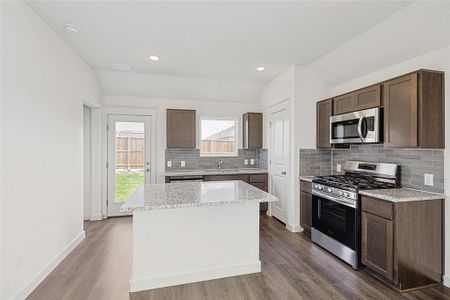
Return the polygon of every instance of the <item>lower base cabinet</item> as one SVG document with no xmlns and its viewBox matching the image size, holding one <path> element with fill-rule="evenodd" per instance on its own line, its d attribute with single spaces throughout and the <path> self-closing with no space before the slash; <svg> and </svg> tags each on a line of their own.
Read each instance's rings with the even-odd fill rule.
<svg viewBox="0 0 450 300">
<path fill-rule="evenodd" d="M 361 200 L 361 260 L 362 264 L 401 291 L 408 291 L 442 282 L 443 268 L 443 200 L 434 200 L 403 202 L 391 202 L 363 196 Z"/>
<path fill-rule="evenodd" d="M 310 235 L 312 226 L 312 200 L 311 187 L 312 183 L 310 182 L 301 180 L 300 183 L 300 224 L 306 234 Z"/>
<path fill-rule="evenodd" d="M 393 221 L 385 219 L 381 217 L 364 212 L 361 213 L 362 232 L 362 263 L 392 282 L 393 278 L 393 259 L 394 255 L 393 250 Z"/>
</svg>

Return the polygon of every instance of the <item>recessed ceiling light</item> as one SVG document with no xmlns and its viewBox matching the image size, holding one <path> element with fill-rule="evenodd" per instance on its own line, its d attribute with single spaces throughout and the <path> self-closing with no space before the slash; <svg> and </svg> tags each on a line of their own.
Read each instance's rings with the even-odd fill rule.
<svg viewBox="0 0 450 300">
<path fill-rule="evenodd" d="M 64 30 L 69 34 L 73 35 L 77 35 L 79 33 L 80 29 L 76 26 L 72 24 L 65 24 L 64 26 Z"/>
<path fill-rule="evenodd" d="M 160 59 L 160 57 L 155 55 L 150 55 L 149 58 L 151 61 L 159 61 Z"/>
<path fill-rule="evenodd" d="M 127 64 L 121 63 L 111 63 L 110 66 L 113 70 L 122 71 L 131 71 L 131 67 Z"/>
<path fill-rule="evenodd" d="M 266 67 L 262 66 L 258 66 L 257 68 L 256 66 L 256 70 L 259 72 L 262 72 L 266 70 Z"/>
</svg>

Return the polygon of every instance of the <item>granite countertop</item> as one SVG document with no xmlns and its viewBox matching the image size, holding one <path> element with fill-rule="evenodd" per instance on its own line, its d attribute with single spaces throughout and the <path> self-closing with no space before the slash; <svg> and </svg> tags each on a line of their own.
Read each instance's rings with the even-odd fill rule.
<svg viewBox="0 0 450 300">
<path fill-rule="evenodd" d="M 174 171 L 166 170 L 163 176 L 194 176 L 199 175 L 197 176 L 212 175 L 225 175 L 248 174 L 255 174 L 268 173 L 268 171 L 263 169 L 255 168 L 238 168 L 234 169 L 208 169 L 186 170 L 172 170 Z"/>
<path fill-rule="evenodd" d="M 312 182 L 312 180 L 316 177 L 314 176 L 299 176 L 299 180 L 308 181 L 308 182 Z"/>
<path fill-rule="evenodd" d="M 123 212 L 162 209 L 169 209 L 189 207 L 195 207 L 236 204 L 268 202 L 273 202 L 278 200 L 276 197 L 265 192 L 242 181 L 216 181 L 212 182 L 191 182 L 141 185 L 122 206 L 120 210 Z"/>
<path fill-rule="evenodd" d="M 362 195 L 380 199 L 392 202 L 404 202 L 419 201 L 432 200 L 445 199 L 446 197 L 445 195 L 417 190 L 403 187 L 403 188 L 382 189 L 374 190 L 363 190 L 359 192 Z"/>
</svg>

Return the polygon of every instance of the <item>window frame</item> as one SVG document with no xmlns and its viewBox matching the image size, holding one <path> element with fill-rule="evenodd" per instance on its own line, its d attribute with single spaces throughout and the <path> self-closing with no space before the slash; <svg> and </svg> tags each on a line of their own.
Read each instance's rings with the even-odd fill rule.
<svg viewBox="0 0 450 300">
<path fill-rule="evenodd" d="M 198 140 L 197 142 L 199 147 L 200 153 L 200 157 L 239 157 L 238 151 L 239 143 L 239 119 L 235 117 L 227 117 L 207 116 L 199 116 L 199 123 L 197 127 L 198 128 L 197 133 Z M 201 134 L 202 130 L 202 120 L 221 121 L 234 121 L 235 125 L 235 133 L 234 131 L 235 137 L 235 152 L 220 152 L 208 153 L 202 152 L 202 138 Z"/>
</svg>

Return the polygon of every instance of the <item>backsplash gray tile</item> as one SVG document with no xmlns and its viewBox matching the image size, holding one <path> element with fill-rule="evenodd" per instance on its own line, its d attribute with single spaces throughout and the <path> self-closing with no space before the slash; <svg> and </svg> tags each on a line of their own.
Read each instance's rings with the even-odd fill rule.
<svg viewBox="0 0 450 300">
<path fill-rule="evenodd" d="M 400 165 L 401 171 L 401 185 L 407 187 L 440 193 L 444 193 L 444 150 L 416 149 L 386 149 L 381 145 L 351 145 L 351 149 L 332 149 L 332 170 L 333 174 L 337 174 L 336 167 L 337 164 L 342 164 L 347 160 L 356 160 L 372 162 L 377 162 L 392 163 Z M 424 185 L 424 173 L 429 173 L 434 175 L 434 187 Z"/>
<path fill-rule="evenodd" d="M 213 169 L 217 168 L 217 162 L 221 159 L 223 163 L 222 168 L 226 169 L 235 168 L 263 168 L 267 169 L 267 150 L 260 153 L 263 150 L 256 150 L 238 149 L 238 157 L 200 157 L 200 149 L 172 148 L 165 150 L 166 170 L 176 170 L 209 169 Z M 172 161 L 172 167 L 168 169 L 167 164 L 168 160 Z M 250 165 L 250 159 L 255 159 L 255 165 Z M 244 166 L 244 159 L 248 159 L 249 164 Z M 186 166 L 182 168 L 181 165 L 181 161 L 185 161 Z"/>
<path fill-rule="evenodd" d="M 400 165 L 401 175 L 401 185 L 405 187 L 440 193 L 444 193 L 444 150 L 416 149 L 395 149 L 383 148 L 383 145 L 351 145 L 350 149 L 334 149 L 330 150 L 322 149 L 300 149 L 300 156 L 299 171 L 301 176 L 313 176 L 333 174 L 339 174 L 336 169 L 337 164 L 343 164 L 346 160 L 351 160 L 386 163 L 392 163 Z M 424 173 L 434 174 L 434 186 L 424 186 Z"/>
<path fill-rule="evenodd" d="M 266 170 L 268 170 L 268 150 L 266 149 L 259 149 L 258 152 L 258 158 L 259 168 Z"/>
<path fill-rule="evenodd" d="M 299 176 L 310 176 L 331 175 L 331 150 L 325 149 L 300 149 L 299 154 Z"/>
</svg>

